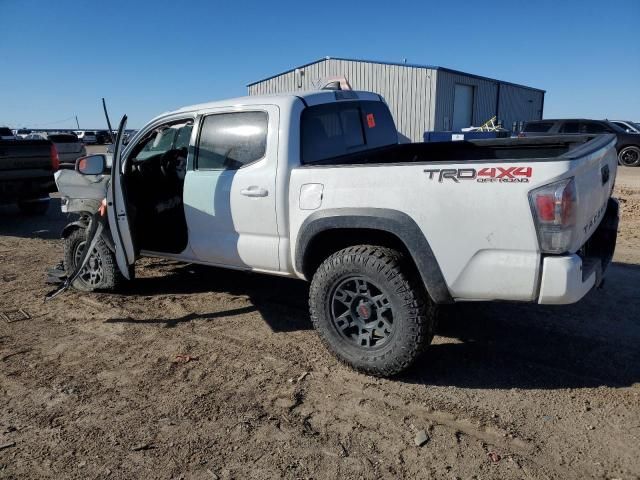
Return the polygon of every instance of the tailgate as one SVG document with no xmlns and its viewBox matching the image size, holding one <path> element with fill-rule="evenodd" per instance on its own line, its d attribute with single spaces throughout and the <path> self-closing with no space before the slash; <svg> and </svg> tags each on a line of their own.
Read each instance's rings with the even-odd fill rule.
<svg viewBox="0 0 640 480">
<path fill-rule="evenodd" d="M 577 194 L 577 207 L 576 230 L 570 251 L 575 252 L 590 238 L 600 223 L 607 208 L 608 200 L 611 196 L 617 172 L 617 156 L 615 148 L 616 139 L 615 135 L 601 135 L 579 147 L 566 153 L 563 157 L 571 160 L 571 169 L 569 175 L 574 177 Z"/>
<path fill-rule="evenodd" d="M 51 171 L 52 167 L 51 156 L 51 142 L 44 140 L 18 140 L 14 141 L 4 141 L 0 142 L 0 171 L 15 170 L 30 170 L 34 169 Z"/>
</svg>

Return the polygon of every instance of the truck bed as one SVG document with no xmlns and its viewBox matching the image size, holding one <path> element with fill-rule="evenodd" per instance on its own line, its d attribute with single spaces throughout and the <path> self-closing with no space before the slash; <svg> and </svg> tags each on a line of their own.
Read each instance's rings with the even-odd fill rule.
<svg viewBox="0 0 640 480">
<path fill-rule="evenodd" d="M 457 300 L 496 300 L 535 301 L 538 294 L 539 268 L 544 255 L 540 250 L 529 197 L 531 191 L 554 182 L 572 178 L 575 183 L 577 203 L 574 234 L 566 253 L 571 256 L 584 246 L 604 216 L 615 179 L 617 164 L 613 135 L 483 140 L 462 142 L 402 144 L 332 158 L 319 163 L 307 164 L 292 170 L 290 188 L 291 231 L 297 232 L 309 216 L 341 217 L 357 210 L 367 211 L 370 217 L 379 217 L 383 211 L 407 214 L 426 238 L 453 298 Z"/>
<path fill-rule="evenodd" d="M 402 164 L 443 162 L 468 162 L 494 160 L 507 161 L 549 161 L 555 158 L 562 160 L 572 159 L 576 155 L 587 155 L 591 149 L 595 151 L 610 141 L 612 136 L 604 135 L 583 135 L 579 136 L 557 136 L 526 138 L 516 138 L 464 141 L 398 144 L 336 157 L 307 165 L 310 166 L 328 165 L 332 166 L 349 165 Z"/>
</svg>

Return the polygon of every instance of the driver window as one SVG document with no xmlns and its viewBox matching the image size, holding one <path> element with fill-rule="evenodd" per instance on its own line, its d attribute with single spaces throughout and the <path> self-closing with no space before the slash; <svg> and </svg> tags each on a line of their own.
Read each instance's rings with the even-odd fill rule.
<svg viewBox="0 0 640 480">
<path fill-rule="evenodd" d="M 268 116 L 266 112 L 235 112 L 233 113 L 215 114 L 205 117 L 202 122 L 196 160 L 196 168 L 202 170 L 235 170 L 254 162 L 264 157 L 266 150 Z"/>
<path fill-rule="evenodd" d="M 136 146 L 132 152 L 131 159 L 135 162 L 139 162 L 162 156 L 171 150 L 183 151 L 185 158 L 189 142 L 192 126 L 192 121 L 186 123 L 183 121 L 179 123 L 160 126 L 147 134 Z"/>
</svg>

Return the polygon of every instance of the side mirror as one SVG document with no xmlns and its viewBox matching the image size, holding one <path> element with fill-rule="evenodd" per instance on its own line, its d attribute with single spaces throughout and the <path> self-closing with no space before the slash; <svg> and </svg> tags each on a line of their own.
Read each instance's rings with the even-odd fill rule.
<svg viewBox="0 0 640 480">
<path fill-rule="evenodd" d="M 106 165 L 106 156 L 102 154 L 96 154 L 92 155 L 81 157 L 76 160 L 75 170 L 81 174 L 86 175 L 98 175 L 103 173 L 105 169 Z"/>
</svg>

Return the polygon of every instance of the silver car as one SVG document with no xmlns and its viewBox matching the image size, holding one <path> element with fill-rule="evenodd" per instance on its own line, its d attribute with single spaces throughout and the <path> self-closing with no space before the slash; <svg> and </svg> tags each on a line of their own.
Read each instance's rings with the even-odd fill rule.
<svg viewBox="0 0 640 480">
<path fill-rule="evenodd" d="M 61 168 L 75 167 L 75 162 L 77 158 L 86 155 L 86 148 L 83 142 L 82 143 L 74 133 L 48 133 L 47 137 L 55 146 L 57 151 Z"/>
</svg>

